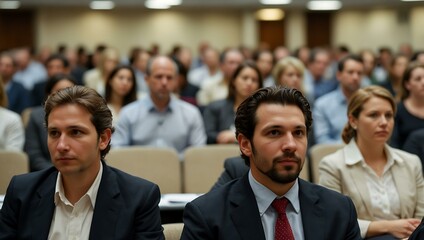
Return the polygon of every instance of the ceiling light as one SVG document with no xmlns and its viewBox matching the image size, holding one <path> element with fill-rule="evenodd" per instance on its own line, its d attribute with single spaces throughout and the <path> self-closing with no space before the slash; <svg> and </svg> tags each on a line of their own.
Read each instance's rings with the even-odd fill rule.
<svg viewBox="0 0 424 240">
<path fill-rule="evenodd" d="M 266 5 L 280 5 L 287 4 L 291 3 L 291 0 L 260 0 L 260 3 Z"/>
<path fill-rule="evenodd" d="M 115 5 L 113 1 L 93 1 L 90 3 L 90 7 L 91 9 L 100 10 L 106 10 L 113 9 Z"/>
<path fill-rule="evenodd" d="M 336 10 L 340 9 L 342 5 L 340 1 L 322 0 L 324 1 L 309 1 L 307 5 L 307 8 L 310 10 Z"/>
<path fill-rule="evenodd" d="M 275 9 L 262 9 L 257 11 L 256 13 L 256 17 L 258 20 L 265 21 L 276 21 L 280 20 L 284 18 L 284 12 L 283 10 L 274 8 Z"/>
<path fill-rule="evenodd" d="M 168 1 L 152 0 L 146 0 L 145 5 L 147 8 L 152 9 L 166 9 L 170 8 L 170 5 L 166 2 Z"/>
<path fill-rule="evenodd" d="M 180 5 L 182 4 L 182 0 L 162 0 L 168 5 L 173 6 Z"/>
<path fill-rule="evenodd" d="M 20 4 L 20 2 L 18 1 L 0 1 L 0 8 L 3 9 L 15 9 L 19 8 Z"/>
<path fill-rule="evenodd" d="M 407 2 L 415 2 L 424 1 L 424 0 L 402 0 L 400 1 Z"/>
</svg>

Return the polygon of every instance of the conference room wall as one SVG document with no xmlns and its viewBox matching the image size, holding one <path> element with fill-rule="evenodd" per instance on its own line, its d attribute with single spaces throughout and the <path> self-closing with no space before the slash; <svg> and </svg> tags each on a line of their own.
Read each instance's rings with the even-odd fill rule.
<svg viewBox="0 0 424 240">
<path fill-rule="evenodd" d="M 99 43 L 106 43 L 119 49 L 124 56 L 133 46 L 140 46 L 148 48 L 154 43 L 160 44 L 162 53 L 167 53 L 176 44 L 180 44 L 190 47 L 196 55 L 199 41 L 207 40 L 220 50 L 228 46 L 237 46 L 241 44 L 251 47 L 255 47 L 259 41 L 258 28 L 253 11 L 223 10 L 166 10 L 152 11 L 132 9 L 118 9 L 111 11 L 95 11 L 79 8 L 42 8 L 37 11 L 36 18 L 36 45 L 38 49 L 44 46 L 55 47 L 59 44 L 65 44 L 72 48 L 82 44 L 91 50 Z M 400 19 L 399 10 L 394 9 L 374 10 L 353 10 L 339 11 L 334 13 L 332 29 L 332 45 L 346 44 L 355 51 L 365 48 L 375 50 L 381 46 L 388 46 L 395 49 L 403 42 L 409 42 L 416 48 L 423 48 L 424 29 L 421 24 L 424 20 L 424 8 L 415 8 L 407 11 L 407 17 Z M 306 43 L 306 33 L 305 14 L 301 11 L 288 11 L 286 15 L 286 45 L 292 50 Z"/>
</svg>

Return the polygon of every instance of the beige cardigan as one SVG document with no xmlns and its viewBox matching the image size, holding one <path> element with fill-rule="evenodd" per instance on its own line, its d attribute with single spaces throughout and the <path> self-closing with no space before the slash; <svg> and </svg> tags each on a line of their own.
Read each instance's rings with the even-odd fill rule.
<svg viewBox="0 0 424 240">
<path fill-rule="evenodd" d="M 354 202 L 358 216 L 358 220 L 361 231 L 361 236 L 365 237 L 370 222 L 376 220 L 372 211 L 371 201 L 365 180 L 364 170 L 359 162 L 352 164 L 352 161 L 363 158 L 355 142 L 351 141 L 349 144 L 334 153 L 323 158 L 319 165 L 320 184 L 350 197 Z M 417 218 L 421 219 L 424 215 L 424 184 L 421 161 L 417 156 L 404 151 L 392 148 L 386 144 L 385 149 L 389 156 L 391 155 L 395 161 L 390 170 L 400 199 L 401 210 L 400 219 L 411 218 Z"/>
</svg>

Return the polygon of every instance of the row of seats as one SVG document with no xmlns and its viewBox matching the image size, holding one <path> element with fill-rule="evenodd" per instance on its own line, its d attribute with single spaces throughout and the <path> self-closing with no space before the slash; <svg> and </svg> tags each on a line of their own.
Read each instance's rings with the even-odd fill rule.
<svg viewBox="0 0 424 240">
<path fill-rule="evenodd" d="M 180 160 L 176 151 L 172 149 L 137 146 L 122 148 L 112 149 L 106 157 L 107 164 L 133 175 L 147 179 L 159 185 L 162 193 L 204 193 L 209 191 L 220 175 L 222 173 L 225 159 L 231 157 L 240 155 L 239 145 L 233 144 L 223 145 L 221 144 L 198 147 L 190 147 L 185 152 L 183 161 Z M 0 151 L 0 165 L 2 166 L 0 172 L 0 194 L 4 194 L 12 176 L 14 175 L 28 172 L 28 159 L 26 154 L 22 152 L 4 151 Z M 342 147 L 342 144 L 320 144 L 312 147 L 310 151 L 310 161 L 306 161 L 300 176 L 303 179 L 317 183 L 319 181 L 318 164 L 322 157 L 331 153 Z M 311 168 L 311 174 L 308 173 Z"/>
</svg>

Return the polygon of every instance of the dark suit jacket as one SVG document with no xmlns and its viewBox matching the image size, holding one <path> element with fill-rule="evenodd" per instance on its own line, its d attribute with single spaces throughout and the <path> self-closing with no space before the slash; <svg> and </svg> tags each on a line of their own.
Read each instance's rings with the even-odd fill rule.
<svg viewBox="0 0 424 240">
<path fill-rule="evenodd" d="M 30 92 L 21 84 L 12 80 L 9 84 L 10 84 L 8 88 L 7 89 L 8 105 L 8 109 L 9 109 L 19 114 L 26 108 L 27 108 L 31 106 L 31 99 Z"/>
<path fill-rule="evenodd" d="M 36 171 L 48 168 L 52 166 L 50 155 L 47 144 L 47 132 L 46 128 L 44 124 L 44 117 L 45 113 L 43 108 L 44 107 L 41 106 L 32 108 L 29 120 L 27 125 L 25 129 L 25 144 L 24 149 L 27 154 L 29 158 L 30 168 L 31 171 Z"/>
<path fill-rule="evenodd" d="M 249 171 L 249 168 L 245 163 L 244 159 L 240 157 L 233 157 L 225 160 L 224 165 L 224 170 L 217 181 L 214 185 L 211 190 L 213 190 L 235 179 L 241 178 L 243 176 Z"/>
<path fill-rule="evenodd" d="M 414 131 L 413 131 L 407 138 L 403 147 L 403 150 L 418 155 L 422 163 L 423 167 L 423 172 L 424 170 L 424 129 L 419 129 Z"/>
<path fill-rule="evenodd" d="M 234 106 L 234 102 L 227 99 L 222 99 L 224 100 L 219 100 L 211 103 L 204 108 L 203 112 L 203 116 L 207 138 L 207 143 L 212 144 L 216 143 L 216 139 L 218 135 L 221 131 L 230 129 L 230 127 L 234 122 L 235 117 Z"/>
<path fill-rule="evenodd" d="M 164 239 L 161 225 L 159 208 L 160 192 L 158 187 L 152 183 L 107 166 L 103 163 L 103 173 L 97 196 L 90 232 L 90 239 Z M 47 239 L 55 207 L 54 202 L 55 185 L 58 171 L 52 167 L 45 170 L 13 177 L 7 191 L 0 214 L 0 239 Z"/>
<path fill-rule="evenodd" d="M 246 175 L 202 196 L 187 204 L 184 211 L 184 227 L 181 240 L 195 239 L 228 239 L 235 240 L 244 239 L 265 240 L 264 233 L 255 197 L 248 180 L 248 175 Z M 320 186 L 299 179 L 299 196 L 302 218 L 304 233 L 305 240 L 338 240 L 361 239 L 355 208 L 350 198 Z"/>
<path fill-rule="evenodd" d="M 424 218 L 423 218 L 420 224 L 410 236 L 408 239 L 411 240 L 420 240 L 424 239 Z"/>
</svg>

